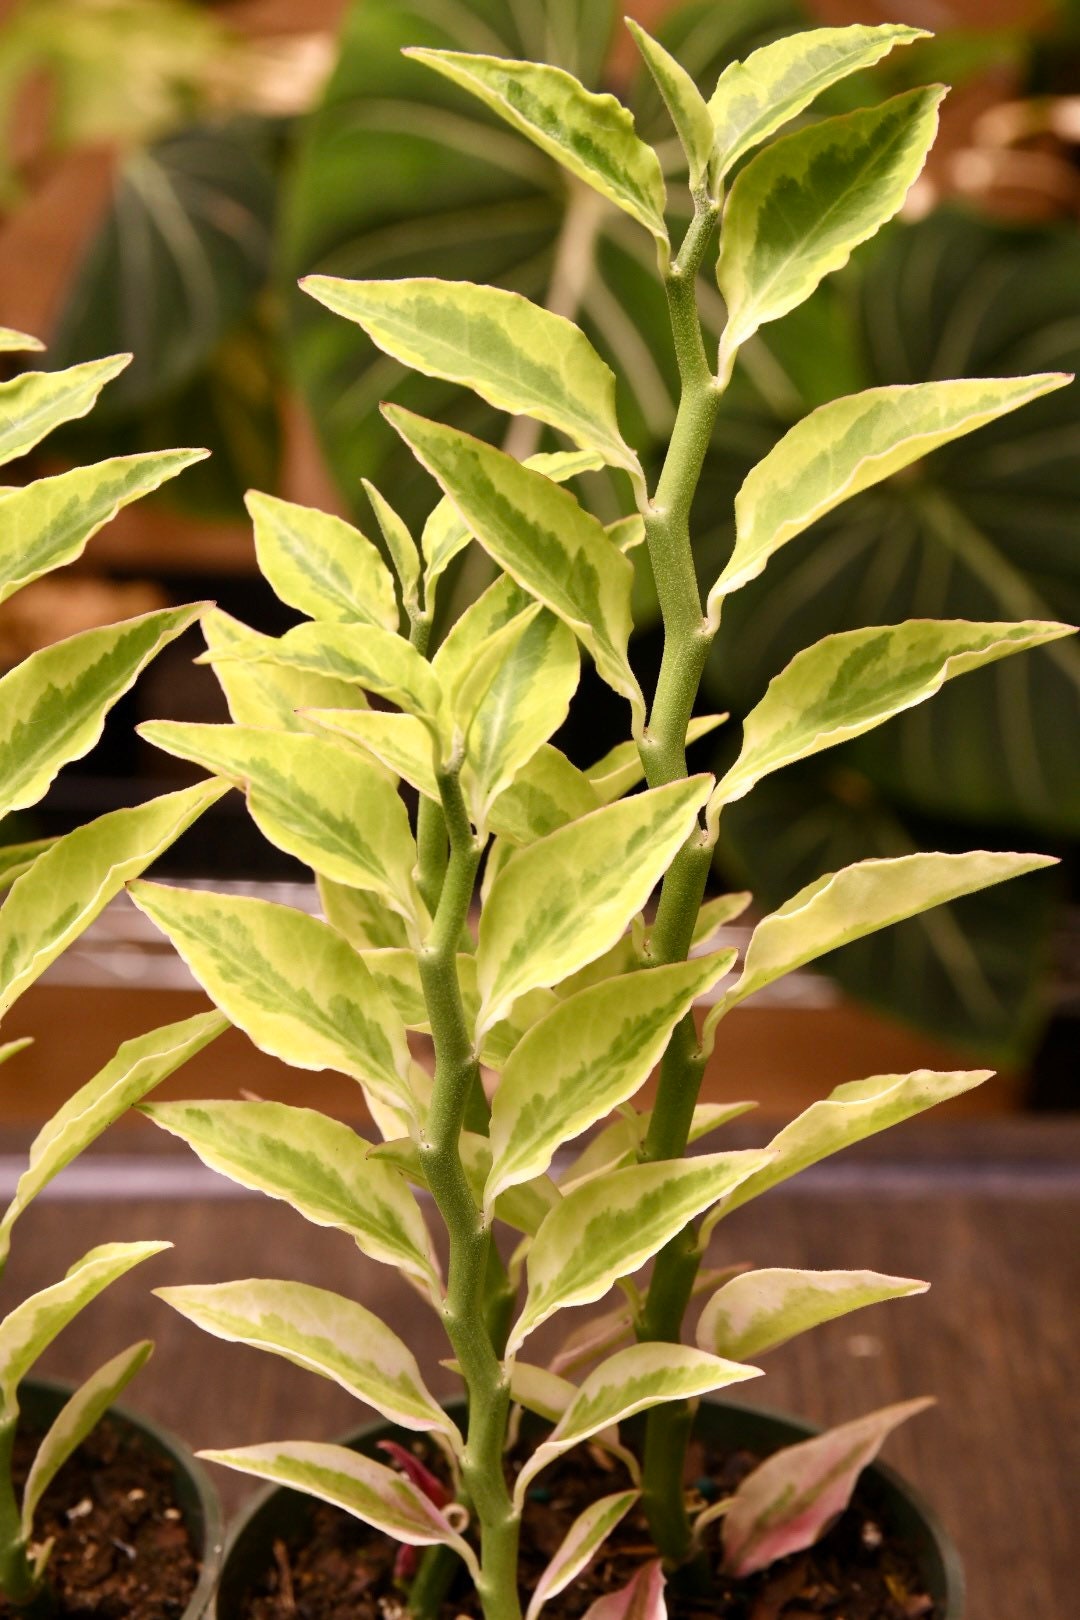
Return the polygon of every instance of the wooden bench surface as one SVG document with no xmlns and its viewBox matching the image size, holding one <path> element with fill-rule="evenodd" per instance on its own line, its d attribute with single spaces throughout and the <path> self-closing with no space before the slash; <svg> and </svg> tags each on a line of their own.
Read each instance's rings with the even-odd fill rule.
<svg viewBox="0 0 1080 1620">
<path fill-rule="evenodd" d="M 1075 1354 L 1080 1293 L 1080 1122 L 974 1121 L 895 1132 L 831 1161 L 737 1212 L 716 1232 L 714 1263 L 869 1268 L 931 1280 L 929 1295 L 880 1306 L 824 1327 L 773 1353 L 747 1397 L 820 1423 L 838 1422 L 891 1401 L 932 1392 L 940 1404 L 895 1434 L 885 1453 L 930 1499 L 960 1545 L 970 1576 L 969 1620 L 1063 1620 L 1076 1613 L 1077 1385 Z M 163 1147 L 148 1129 L 121 1133 L 71 1169 L 18 1225 L 5 1286 L 6 1302 L 53 1280 L 91 1244 L 120 1239 L 168 1238 L 176 1247 L 115 1284 L 52 1349 L 39 1369 L 57 1376 L 82 1376 L 137 1337 L 154 1337 L 158 1351 L 131 1391 L 131 1402 L 199 1447 L 289 1438 L 331 1438 L 360 1423 L 367 1416 L 340 1389 L 273 1357 L 210 1339 L 152 1297 L 152 1286 L 250 1276 L 297 1277 L 352 1294 L 386 1318 L 416 1350 L 434 1391 L 449 1394 L 455 1381 L 436 1362 L 442 1352 L 427 1309 L 391 1270 L 365 1261 L 343 1235 L 310 1227 L 283 1205 L 230 1190 L 179 1150 Z M 0 1136 L 0 1179 L 8 1196 L 25 1137 Z M 247 1494 L 244 1480 L 215 1470 L 228 1507 Z M 749 1125 L 730 1134 L 740 1147 L 763 1140 Z"/>
</svg>

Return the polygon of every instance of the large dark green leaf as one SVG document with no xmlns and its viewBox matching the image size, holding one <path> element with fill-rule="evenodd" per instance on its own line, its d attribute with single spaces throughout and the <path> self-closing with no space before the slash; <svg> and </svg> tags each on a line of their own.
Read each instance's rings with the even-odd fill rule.
<svg viewBox="0 0 1080 1620">
<path fill-rule="evenodd" d="M 75 278 L 50 351 L 50 363 L 59 367 L 96 356 L 105 350 L 133 352 L 134 360 L 97 412 L 97 424 L 127 416 L 165 398 L 192 380 L 231 328 L 244 316 L 269 273 L 274 189 L 264 126 L 240 121 L 232 125 L 193 127 L 130 153 L 119 172 L 111 208 Z"/>
</svg>

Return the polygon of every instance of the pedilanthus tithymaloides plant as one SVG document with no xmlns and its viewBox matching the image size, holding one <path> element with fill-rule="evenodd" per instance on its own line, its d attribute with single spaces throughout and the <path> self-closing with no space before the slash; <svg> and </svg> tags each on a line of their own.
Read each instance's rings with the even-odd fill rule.
<svg viewBox="0 0 1080 1620">
<path fill-rule="evenodd" d="M 158 1242 L 113 1242 L 86 1252 L 58 1281 L 12 1305 L 0 1322 L 0 1593 L 16 1611 L 43 1617 L 55 1612 L 48 1584 L 49 1545 L 34 1541 L 34 1514 L 51 1479 L 151 1354 L 151 1342 L 141 1341 L 115 1355 L 72 1394 L 43 1438 L 19 1497 L 11 1476 L 21 1383 L 44 1350 L 93 1298 L 131 1268 L 170 1245 Z M 0 1019 L 132 878 L 146 869 L 223 792 L 223 784 L 209 782 L 103 815 L 63 837 L 0 845 Z M 198 618 L 198 606 L 167 609 L 75 634 L 32 654 L 0 678 L 0 817 L 37 804 L 64 765 L 86 754 L 100 736 L 107 714 L 157 652 Z M 78 558 L 89 540 L 118 510 L 173 477 L 206 452 L 179 450 L 115 458 L 3 491 L 0 525 L 0 603 L 40 577 Z M 224 1015 L 211 1011 L 125 1041 L 110 1062 L 76 1092 L 39 1131 L 11 1201 L 0 1220 L 0 1272 L 6 1265 L 15 1224 L 39 1192 L 116 1118 L 229 1025 Z M 34 448 L 54 427 L 87 413 L 104 387 L 131 359 L 123 354 L 56 372 L 26 372 L 0 385 L 0 461 L 10 463 Z M 37 340 L 6 329 L 0 332 L 0 350 L 39 350 Z M 31 1041 L 25 1038 L 0 1044 L 0 1064 L 15 1058 Z"/>
<path fill-rule="evenodd" d="M 933 695 L 948 678 L 1066 634 L 1064 625 L 919 621 L 834 634 L 793 659 L 747 718 L 737 759 L 721 780 L 687 774 L 685 744 L 721 721 L 692 711 L 725 600 L 821 514 L 939 446 L 1067 381 L 1058 374 L 877 389 L 825 405 L 800 422 L 748 477 L 736 500 L 736 546 L 702 599 L 691 544 L 691 505 L 717 407 L 742 343 L 802 300 L 900 208 L 934 137 L 941 88 L 917 90 L 766 142 L 829 85 L 920 36 L 910 27 L 819 29 L 768 46 L 727 69 L 708 103 L 672 57 L 634 26 L 685 149 L 695 215 L 675 252 L 668 239 L 661 165 L 618 102 L 547 66 L 431 49 L 412 54 L 486 105 L 654 239 L 683 389 L 660 479 L 652 490 L 615 417 L 614 378 L 579 328 L 508 291 L 429 278 L 376 282 L 310 277 L 305 288 L 399 361 L 549 427 L 574 447 L 526 461 L 391 404 L 383 411 L 442 493 L 417 544 L 383 494 L 367 488 L 399 589 L 374 544 L 345 522 L 259 493 L 249 497 L 261 568 L 279 596 L 309 621 L 273 640 L 217 613 L 203 621 L 235 725 L 148 725 L 152 741 L 241 788 L 264 835 L 317 873 L 326 922 L 279 905 L 139 883 L 132 890 L 224 1012 L 263 1049 L 302 1069 L 336 1068 L 360 1082 L 384 1142 L 375 1146 L 313 1110 L 259 1102 L 153 1106 L 148 1112 L 216 1168 L 352 1235 L 367 1256 L 396 1266 L 434 1305 L 468 1393 L 467 1432 L 430 1397 L 408 1347 L 361 1305 L 308 1286 L 260 1279 L 162 1291 L 171 1304 L 218 1336 L 264 1347 L 333 1378 L 402 1428 L 426 1432 L 446 1452 L 455 1505 L 439 1506 L 410 1478 L 340 1447 L 291 1441 L 207 1454 L 232 1467 L 330 1499 L 406 1544 L 435 1546 L 408 1581 L 412 1614 L 433 1614 L 457 1558 L 469 1567 L 487 1620 L 519 1620 L 518 1543 L 522 1505 L 540 1469 L 571 1446 L 598 1437 L 622 1456 L 633 1486 L 586 1509 L 529 1599 L 528 1619 L 570 1582 L 641 1491 L 658 1554 L 621 1595 L 627 1613 L 661 1615 L 664 1574 L 691 1559 L 716 1508 L 692 1521 L 681 1479 L 695 1400 L 755 1374 L 760 1355 L 818 1322 L 925 1285 L 868 1272 L 701 1273 L 706 1241 L 723 1215 L 827 1154 L 981 1082 L 986 1072 L 873 1076 L 812 1105 L 761 1151 L 686 1151 L 748 1105 L 699 1105 L 699 1083 L 723 1016 L 752 993 L 841 944 L 1043 863 L 1043 857 L 982 852 L 868 860 L 818 880 L 759 923 L 733 981 L 734 953 L 708 944 L 750 897 L 703 898 L 722 811 L 768 773 L 863 732 Z M 908 1402 L 792 1449 L 755 1471 L 722 1513 L 725 1566 L 742 1575 L 816 1538 Z M 577 689 L 580 647 L 630 708 L 632 738 L 583 772 L 550 744 Z M 632 548 L 645 541 L 666 634 L 657 688 L 647 700 L 630 665 Z M 437 585 L 450 560 L 475 539 L 501 573 L 431 652 Z M 560 483 L 598 462 L 624 471 L 638 509 L 606 529 Z M 616 1287 L 625 1303 L 568 1341 L 546 1369 L 523 1357 L 532 1333 L 562 1309 L 599 1301 Z M 717 275 L 729 319 L 716 357 L 704 348 L 695 283 L 719 236 Z M 555 1424 L 508 1484 L 503 1462 L 515 1404 Z M 450 1244 L 444 1279 L 411 1185 L 428 1188 Z M 693 1293 L 709 1293 L 694 1347 L 679 1342 Z M 635 1413 L 648 1413 L 640 1458 L 614 1434 Z M 409 1031 L 432 1035 L 433 1078 L 411 1056 Z M 519 1236 L 508 1268 L 491 1240 L 496 1221 Z M 632 1100 L 656 1063 L 660 1089 L 649 1114 Z M 618 1118 L 575 1157 L 567 1145 L 616 1110 Z M 397 788 L 403 781 L 419 795 L 414 827 Z M 714 992 L 700 1036 L 690 1006 Z M 644 1295 L 631 1279 L 655 1260 Z M 599 1361 L 579 1386 L 567 1375 Z"/>
</svg>

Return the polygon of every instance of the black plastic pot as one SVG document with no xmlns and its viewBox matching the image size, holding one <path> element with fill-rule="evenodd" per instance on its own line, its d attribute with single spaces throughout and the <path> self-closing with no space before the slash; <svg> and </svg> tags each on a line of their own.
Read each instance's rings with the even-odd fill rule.
<svg viewBox="0 0 1080 1620">
<path fill-rule="evenodd" d="M 963 1620 L 965 1606 L 963 1570 L 956 1548 L 921 1497 L 897 1474 L 884 1464 L 873 1464 L 862 1473 L 859 1490 L 886 1532 L 907 1547 L 934 1602 L 936 1620 Z M 268 1487 L 252 1498 L 230 1531 L 218 1594 L 216 1620 L 238 1620 L 246 1593 L 274 1565 L 274 1540 L 301 1538 L 314 1506 L 311 1498 L 286 1488 Z M 699 1411 L 697 1431 L 723 1450 L 747 1449 L 766 1454 L 818 1432 L 815 1428 L 766 1410 L 704 1399 Z M 407 1438 L 387 1424 L 372 1424 L 344 1440 L 351 1448 L 376 1456 L 377 1441 L 390 1437 Z"/>
<path fill-rule="evenodd" d="M 167 1431 L 120 1404 L 109 1408 L 108 1417 L 121 1433 L 131 1430 L 147 1447 L 167 1459 L 173 1470 L 176 1500 L 201 1565 L 200 1577 L 180 1620 L 208 1620 L 213 1614 L 213 1602 L 223 1559 L 224 1543 L 223 1515 L 217 1493 L 203 1469 L 183 1443 Z M 72 1393 L 72 1388 L 59 1382 L 30 1379 L 19 1385 L 20 1418 L 31 1428 L 46 1430 Z"/>
</svg>

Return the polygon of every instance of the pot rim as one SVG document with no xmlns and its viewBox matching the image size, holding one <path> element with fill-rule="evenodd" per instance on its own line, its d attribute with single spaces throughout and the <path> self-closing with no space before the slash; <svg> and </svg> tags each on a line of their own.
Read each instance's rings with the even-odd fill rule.
<svg viewBox="0 0 1080 1620">
<path fill-rule="evenodd" d="M 183 1471 L 192 1485 L 202 1519 L 201 1537 L 195 1537 L 201 1572 L 180 1620 L 198 1620 L 212 1612 L 211 1605 L 224 1562 L 226 1548 L 223 1509 L 217 1492 L 208 1475 L 185 1442 L 154 1420 L 121 1402 L 111 1404 L 104 1415 L 119 1420 L 145 1437 Z M 20 1381 L 19 1393 L 33 1391 L 67 1400 L 78 1386 L 66 1380 L 29 1376 Z M 190 1531 L 197 1530 L 186 1511 L 184 1517 Z"/>
<path fill-rule="evenodd" d="M 962 1559 L 953 1539 L 919 1490 L 889 1464 L 876 1460 L 864 1469 L 862 1477 L 881 1484 L 905 1505 L 914 1519 L 922 1522 L 927 1542 L 933 1546 L 940 1564 L 940 1592 L 935 1602 L 942 1611 L 940 1620 L 964 1620 L 966 1588 Z M 773 1425 L 786 1431 L 791 1442 L 821 1434 L 822 1427 L 773 1408 L 704 1395 L 701 1405 L 735 1415 L 745 1413 L 753 1422 Z M 231 1560 L 260 1512 L 278 1495 L 301 1494 L 286 1486 L 271 1484 L 256 1490 L 242 1505 L 229 1525 L 221 1567 L 223 1577 Z M 357 1446 L 380 1433 L 395 1430 L 395 1425 L 383 1419 L 375 1419 L 339 1437 L 338 1444 Z M 467 1403 L 462 1395 L 443 1402 L 448 1412 L 461 1411 Z"/>
</svg>

